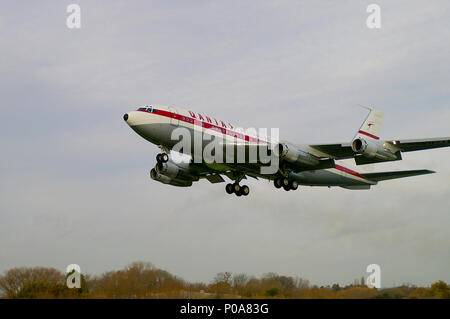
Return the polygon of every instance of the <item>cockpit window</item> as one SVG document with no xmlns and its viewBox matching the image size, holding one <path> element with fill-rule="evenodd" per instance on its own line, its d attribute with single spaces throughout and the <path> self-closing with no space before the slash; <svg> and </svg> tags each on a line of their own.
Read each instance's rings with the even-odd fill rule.
<svg viewBox="0 0 450 319">
<path fill-rule="evenodd" d="M 151 113 L 157 113 L 155 112 L 159 111 L 151 106 L 147 106 L 145 107 L 141 107 L 137 109 L 139 111 L 143 111 Z"/>
</svg>

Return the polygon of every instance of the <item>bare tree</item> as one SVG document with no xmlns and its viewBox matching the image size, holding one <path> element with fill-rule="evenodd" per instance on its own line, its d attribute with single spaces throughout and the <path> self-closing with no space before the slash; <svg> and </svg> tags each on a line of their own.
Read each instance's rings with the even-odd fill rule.
<svg viewBox="0 0 450 319">
<path fill-rule="evenodd" d="M 230 272 L 220 272 L 219 274 L 218 272 L 214 279 L 214 283 L 225 283 L 229 285 L 233 284 L 232 283 L 231 281 L 232 273 Z"/>
<path fill-rule="evenodd" d="M 310 284 L 309 280 L 299 277 L 297 277 L 296 280 L 296 287 L 301 290 L 310 288 Z"/>
<path fill-rule="evenodd" d="M 244 273 L 240 273 L 238 274 L 234 274 L 233 277 L 232 282 L 233 280 L 233 287 L 238 288 L 238 287 L 242 287 L 246 284 L 249 279 L 249 277 Z"/>
<path fill-rule="evenodd" d="M 19 268 L 13 268 L 7 271 L 0 279 L 0 291 L 3 295 L 7 296 L 11 296 L 16 294 L 23 288 L 25 284 L 36 282 L 41 282 L 56 283 L 65 284 L 65 277 L 63 273 L 58 270 L 54 268 L 38 267 L 21 267 Z"/>
</svg>

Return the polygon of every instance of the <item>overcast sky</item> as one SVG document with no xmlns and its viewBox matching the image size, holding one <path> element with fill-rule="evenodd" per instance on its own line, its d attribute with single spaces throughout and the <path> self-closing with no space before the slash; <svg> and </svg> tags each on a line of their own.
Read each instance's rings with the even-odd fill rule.
<svg viewBox="0 0 450 319">
<path fill-rule="evenodd" d="M 372 105 L 385 113 L 383 138 L 413 138 L 450 136 L 450 1 L 377 1 L 381 8 L 382 29 L 366 28 L 366 8 L 372 1 L 308 1 L 78 1 L 81 7 L 81 29 L 66 28 L 66 7 L 73 1 L 0 1 L 0 100 L 2 122 L 0 132 L 0 272 L 16 266 L 53 266 L 63 271 L 68 264 L 79 264 L 83 272 L 95 274 L 121 268 L 133 261 L 145 260 L 188 280 L 209 282 L 218 271 L 231 271 L 259 275 L 268 272 L 305 277 L 315 284 L 348 283 L 364 275 L 367 265 L 374 263 L 381 265 L 383 287 L 407 283 L 426 285 L 438 280 L 450 281 L 450 148 L 405 154 L 403 162 L 376 164 L 372 171 L 428 168 L 438 174 L 382 182 L 370 191 L 301 187 L 295 192 L 278 191 L 268 181 L 247 180 L 252 194 L 244 199 L 225 194 L 224 185 L 202 181 L 187 189 L 163 185 L 148 178 L 159 149 L 138 136 L 124 122 L 121 115 L 141 104 L 162 104 L 191 109 L 245 127 L 279 127 L 282 138 L 297 143 L 349 142 L 367 113 L 355 104 Z M 344 160 L 346 166 L 361 171 L 368 169 Z"/>
</svg>

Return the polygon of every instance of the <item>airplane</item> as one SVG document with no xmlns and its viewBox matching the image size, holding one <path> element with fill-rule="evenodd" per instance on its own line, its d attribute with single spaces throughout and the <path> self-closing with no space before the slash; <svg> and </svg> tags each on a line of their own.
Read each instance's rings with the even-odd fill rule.
<svg viewBox="0 0 450 319">
<path fill-rule="evenodd" d="M 254 134 L 245 133 L 228 122 L 188 110 L 160 105 L 140 106 L 135 110 L 124 114 L 123 119 L 136 133 L 162 150 L 156 157 L 157 164 L 150 172 L 150 178 L 165 184 L 181 187 L 190 187 L 195 182 L 205 178 L 212 183 L 225 182 L 223 175 L 233 181 L 225 186 L 226 193 L 246 197 L 250 192 L 249 186 L 239 184 L 248 177 L 273 181 L 275 187 L 288 191 L 297 189 L 299 185 L 306 186 L 315 186 L 338 187 L 351 190 L 367 190 L 381 181 L 434 173 L 434 171 L 424 169 L 367 173 L 360 173 L 336 163 L 337 160 L 354 159 L 356 165 L 364 165 L 402 160 L 402 153 L 450 146 L 450 137 L 401 140 L 380 140 L 380 131 L 383 120 L 383 113 L 370 107 L 368 115 L 351 142 L 332 144 L 296 144 L 286 141 L 272 141 Z M 178 141 L 171 135 L 177 127 L 184 129 L 193 134 L 200 133 L 207 137 L 205 140 L 219 138 L 223 147 L 232 147 L 235 153 L 243 148 L 247 157 L 251 146 L 261 149 L 267 149 L 268 155 L 278 160 L 278 165 L 272 173 L 262 173 L 263 161 L 259 158 L 255 161 L 209 161 L 204 158 L 194 161 L 194 150 L 187 150 L 188 161 L 173 161 L 173 149 Z M 200 156 L 207 145 L 202 140 Z M 237 155 L 232 155 L 235 160 Z"/>
</svg>

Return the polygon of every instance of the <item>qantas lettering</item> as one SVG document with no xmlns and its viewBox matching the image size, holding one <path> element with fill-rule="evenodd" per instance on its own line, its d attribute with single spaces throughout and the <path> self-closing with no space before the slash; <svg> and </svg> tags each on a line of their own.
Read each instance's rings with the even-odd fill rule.
<svg viewBox="0 0 450 319">
<path fill-rule="evenodd" d="M 200 126 L 204 128 L 213 130 L 221 133 L 227 135 L 249 142 L 253 142 L 268 143 L 268 142 L 262 139 L 243 134 L 235 131 L 231 131 L 235 128 L 228 122 L 229 130 L 224 121 L 220 121 L 222 126 L 220 127 L 218 122 L 214 119 L 217 125 L 211 124 L 210 125 L 211 119 L 205 115 L 206 121 L 200 113 L 195 114 L 194 112 L 188 111 L 192 118 L 186 116 L 182 116 L 178 114 L 166 111 L 148 108 L 140 108 L 136 111 L 151 113 L 155 113 L 159 115 L 180 120 L 180 121 L 194 124 Z"/>
</svg>

